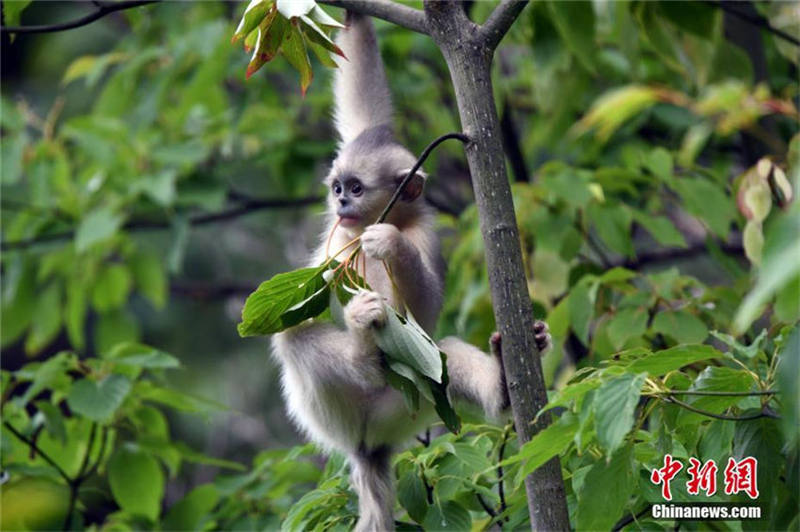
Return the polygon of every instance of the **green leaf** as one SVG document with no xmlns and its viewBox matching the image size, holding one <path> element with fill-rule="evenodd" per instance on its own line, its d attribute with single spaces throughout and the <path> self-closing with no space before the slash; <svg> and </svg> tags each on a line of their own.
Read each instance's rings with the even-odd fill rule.
<svg viewBox="0 0 800 532">
<path fill-rule="evenodd" d="M 232 44 L 248 35 L 252 31 L 259 25 L 267 14 L 267 12 L 270 7 L 270 3 L 264 0 L 252 0 L 247 6 L 240 22 L 236 29 L 232 38 Z"/>
<path fill-rule="evenodd" d="M 444 370 L 442 377 L 442 382 L 438 383 L 432 379 L 427 379 L 429 386 L 430 392 L 433 398 L 435 411 L 448 429 L 456 435 L 461 429 L 461 422 L 459 417 L 450 403 L 447 393 L 447 374 Z M 442 359 L 444 364 L 444 354 Z"/>
<path fill-rule="evenodd" d="M 92 293 L 92 303 L 95 309 L 100 312 L 104 312 L 118 308 L 122 306 L 126 303 L 132 287 L 132 278 L 129 272 L 125 266 L 121 264 L 111 264 L 100 272 L 95 282 Z"/>
<path fill-rule="evenodd" d="M 386 378 L 390 386 L 398 390 L 402 393 L 406 407 L 411 414 L 416 413 L 419 409 L 419 389 L 414 378 L 414 370 L 404 364 L 394 361 L 388 367 L 384 368 Z M 400 373 L 394 368 L 401 369 Z"/>
<path fill-rule="evenodd" d="M 64 319 L 66 328 L 70 342 L 74 348 L 79 350 L 84 348 L 85 343 L 85 330 L 86 312 L 88 307 L 86 289 L 84 285 L 80 280 L 74 279 L 70 279 L 66 286 L 66 304 L 64 310 Z"/>
<path fill-rule="evenodd" d="M 411 318 L 407 319 L 401 316 L 389 305 L 384 304 L 387 320 L 384 326 L 373 330 L 377 346 L 385 353 L 390 360 L 396 360 L 407 365 L 438 383 L 442 382 L 443 363 L 439 349 L 421 327 Z"/>
<path fill-rule="evenodd" d="M 282 44 L 284 35 L 289 27 L 289 23 L 286 19 L 279 15 L 277 9 L 272 9 L 263 20 L 256 31 L 256 40 L 253 46 L 253 53 L 246 71 L 246 78 L 249 78 L 267 62 L 271 61 L 277 54 Z"/>
<path fill-rule="evenodd" d="M 138 340 L 140 335 L 140 329 L 139 324 L 132 314 L 123 310 L 118 310 L 99 315 L 94 338 L 96 350 L 101 353 L 108 352 L 113 349 L 116 344 L 124 342 L 134 342 Z"/>
<path fill-rule="evenodd" d="M 652 235 L 658 243 L 667 246 L 673 246 L 685 248 L 687 244 L 683 236 L 675 227 L 672 221 L 664 216 L 653 216 L 641 211 L 633 209 L 633 220 L 639 224 Z"/>
<path fill-rule="evenodd" d="M 609 461 L 597 461 L 587 473 L 582 484 L 582 488 L 578 496 L 578 503 L 575 528 L 579 530 L 611 530 L 622 515 L 628 501 L 636 485 L 632 456 L 632 446 L 627 446 L 615 452 Z"/>
<path fill-rule="evenodd" d="M 797 322 L 800 318 L 800 276 L 796 276 L 793 280 L 788 282 L 777 294 L 774 306 L 774 310 L 776 318 L 781 321 L 787 323 Z"/>
<path fill-rule="evenodd" d="M 172 506 L 162 522 L 162 530 L 200 530 L 202 521 L 207 515 L 211 513 L 219 500 L 219 494 L 216 488 L 213 484 L 204 484 L 195 488 L 182 499 Z"/>
<path fill-rule="evenodd" d="M 397 495 L 398 501 L 407 511 L 410 517 L 419 523 L 422 523 L 427 513 L 428 509 L 427 493 L 423 483 L 416 471 L 409 471 L 402 475 L 397 486 Z"/>
<path fill-rule="evenodd" d="M 302 22 L 303 33 L 309 42 L 316 44 L 328 51 L 344 58 L 346 58 L 343 52 L 313 20 L 306 16 L 301 16 L 300 18 Z"/>
<path fill-rule="evenodd" d="M 612 250 L 622 255 L 633 257 L 634 251 L 631 236 L 631 228 L 632 216 L 629 210 L 622 205 L 607 205 L 591 204 L 588 210 L 589 217 L 602 241 Z"/>
<path fill-rule="evenodd" d="M 637 375 L 625 374 L 605 383 L 596 391 L 592 403 L 595 415 L 595 426 L 598 442 L 611 454 L 621 445 L 634 423 L 634 413 L 641 394 L 641 389 L 647 376 L 646 372 Z"/>
<path fill-rule="evenodd" d="M 134 343 L 125 343 L 117 345 L 108 355 L 107 358 L 117 363 L 144 368 L 173 368 L 180 367 L 180 363 L 177 358 L 164 352 L 146 345 Z"/>
<path fill-rule="evenodd" d="M 702 320 L 685 310 L 677 311 L 663 311 L 658 313 L 653 320 L 652 329 L 654 332 L 663 334 L 670 337 L 679 343 L 700 343 L 706 340 L 709 333 L 708 329 Z"/>
<path fill-rule="evenodd" d="M 589 392 L 599 387 L 602 383 L 601 378 L 589 378 L 568 385 L 558 392 L 547 404 L 541 412 L 549 410 L 556 407 L 567 406 L 573 401 L 578 402 Z"/>
<path fill-rule="evenodd" d="M 165 272 L 160 259 L 157 255 L 149 253 L 139 253 L 132 258 L 129 262 L 129 266 L 136 286 L 143 296 L 149 300 L 155 308 L 161 309 L 165 306 L 167 299 L 167 280 Z"/>
<path fill-rule="evenodd" d="M 25 343 L 25 351 L 30 354 L 34 354 L 40 351 L 54 340 L 60 329 L 62 321 L 61 306 L 62 297 L 60 284 L 53 282 L 36 298 L 30 331 Z"/>
<path fill-rule="evenodd" d="M 59 408 L 48 401 L 36 401 L 34 404 L 44 417 L 45 423 L 45 428 L 54 440 L 60 441 L 62 445 L 66 443 L 67 433 L 64 422 L 64 418 Z"/>
<path fill-rule="evenodd" d="M 330 285 L 324 284 L 320 289 L 315 292 L 305 300 L 291 307 L 281 314 L 280 319 L 283 327 L 288 328 L 300 323 L 306 319 L 313 318 L 323 313 L 329 307 L 330 301 Z"/>
<path fill-rule="evenodd" d="M 639 337 L 645 333 L 647 327 L 648 315 L 647 309 L 642 307 L 629 307 L 621 310 L 611 318 L 607 326 L 607 333 L 610 340 L 616 350 L 622 349 L 627 341 L 631 338 Z"/>
<path fill-rule="evenodd" d="M 733 200 L 727 196 L 720 186 L 701 178 L 694 178 L 690 179 L 681 179 L 675 182 L 675 187 L 689 213 L 704 221 L 713 232 L 722 239 L 726 238 L 732 221 L 735 215 L 735 209 Z"/>
<path fill-rule="evenodd" d="M 444 502 L 431 506 L 424 521 L 423 526 L 425 530 L 471 530 L 472 520 L 468 511 L 458 503 L 451 501 Z"/>
<path fill-rule="evenodd" d="M 457 442 L 452 444 L 454 454 L 473 472 L 482 472 L 490 468 L 492 465 L 488 457 L 480 448 L 468 443 L 462 442 Z"/>
<path fill-rule="evenodd" d="M 140 451 L 122 447 L 115 452 L 108 463 L 108 477 L 114 499 L 122 509 L 134 515 L 144 516 L 152 521 L 156 521 L 160 513 L 161 501 L 164 491 L 164 473 L 156 460 L 151 456 Z"/>
<path fill-rule="evenodd" d="M 183 393 L 169 388 L 165 388 L 157 386 L 148 381 L 140 381 L 135 384 L 134 392 L 137 397 L 162 404 L 180 411 L 199 413 L 205 413 L 214 411 L 227 410 L 226 406 L 222 404 Z"/>
<path fill-rule="evenodd" d="M 552 1 L 548 3 L 554 24 L 566 46 L 578 59 L 581 64 L 592 74 L 596 73 L 596 63 L 595 52 L 597 48 L 595 41 L 595 16 L 593 3 L 589 1 L 572 1 L 568 2 Z"/>
<path fill-rule="evenodd" d="M 734 322 L 734 332 L 743 333 L 758 316 L 764 306 L 774 294 L 800 273 L 800 261 L 796 260 L 800 253 L 800 210 L 796 205 L 792 211 L 782 214 L 770 227 L 764 247 L 762 264 L 755 287 L 745 298 L 737 312 Z"/>
<path fill-rule="evenodd" d="M 112 374 L 98 381 L 87 378 L 80 379 L 73 384 L 67 398 L 68 405 L 72 411 L 92 420 L 104 423 L 110 421 L 131 390 L 131 381 L 125 376 L 118 374 Z"/>
<path fill-rule="evenodd" d="M 95 244 L 106 240 L 114 236 L 122 225 L 123 217 L 115 212 L 111 207 L 101 207 L 92 211 L 85 217 L 81 221 L 76 231 L 75 238 L 75 245 L 77 253 L 81 253 L 87 250 Z"/>
<path fill-rule="evenodd" d="M 671 182 L 673 175 L 673 159 L 671 153 L 663 147 L 657 147 L 648 154 L 644 161 L 646 168 L 653 174 L 666 182 Z"/>
<path fill-rule="evenodd" d="M 306 301 L 326 285 L 322 276 L 323 270 L 316 267 L 301 269 L 286 273 L 277 274 L 269 280 L 264 282 L 247 298 L 242 313 L 242 321 L 237 328 L 240 336 L 245 337 L 259 335 L 270 334 L 284 330 L 287 326 L 282 318 L 283 314 L 293 307 Z M 295 313 L 294 318 L 301 317 L 305 313 Z"/>
<path fill-rule="evenodd" d="M 4 26 L 19 26 L 21 14 L 28 6 L 32 0 L 11 0 L 3 3 Z"/>
<path fill-rule="evenodd" d="M 281 52 L 287 60 L 300 74 L 300 79 L 301 91 L 304 97 L 313 77 L 313 73 L 305 45 L 303 35 L 300 31 L 298 21 L 291 21 L 287 35 L 284 39 Z"/>
<path fill-rule="evenodd" d="M 579 427 L 578 418 L 570 413 L 564 413 L 559 419 L 537 434 L 522 446 L 517 454 L 503 461 L 501 465 L 507 465 L 525 460 L 521 470 L 521 475 L 526 476 L 534 471 L 552 458 L 565 451 L 572 442 Z"/>
<path fill-rule="evenodd" d="M 638 115 L 659 101 L 659 94 L 655 88 L 637 85 L 629 85 L 620 88 L 612 89 L 600 96 L 593 104 L 589 111 L 576 126 L 574 131 L 578 134 L 582 134 L 594 127 L 597 131 L 597 136 L 602 143 L 606 142 L 617 129 L 627 121 Z"/>
<path fill-rule="evenodd" d="M 568 307 L 571 327 L 577 336 L 584 345 L 589 345 L 589 333 L 591 321 L 594 315 L 595 300 L 598 286 L 595 280 L 591 277 L 585 277 L 575 285 L 569 295 L 568 302 Z"/>
<path fill-rule="evenodd" d="M 689 388 L 692 391 L 731 392 L 737 393 L 750 391 L 756 388 L 756 384 L 751 375 L 743 370 L 722 367 L 708 366 L 701 372 Z M 742 400 L 742 397 L 732 396 L 689 396 L 682 399 L 696 408 L 719 414 Z M 690 416 L 695 418 L 699 415 L 684 409 L 680 419 L 685 420 Z"/>
<path fill-rule="evenodd" d="M 635 374 L 646 372 L 653 376 L 659 376 L 687 365 L 702 360 L 706 360 L 712 358 L 724 358 L 724 354 L 712 347 L 707 345 L 692 344 L 694 345 L 681 345 L 665 350 L 659 351 L 636 360 L 626 367 L 626 371 Z"/>
<path fill-rule="evenodd" d="M 671 22 L 681 29 L 689 32 L 703 39 L 713 39 L 715 30 L 717 18 L 713 6 L 701 3 L 690 1 L 662 1 L 658 3 L 660 12 Z"/>
</svg>

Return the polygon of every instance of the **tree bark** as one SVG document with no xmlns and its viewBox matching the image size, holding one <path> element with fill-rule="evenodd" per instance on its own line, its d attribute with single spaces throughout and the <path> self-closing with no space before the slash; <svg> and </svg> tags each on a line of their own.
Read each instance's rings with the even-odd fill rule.
<svg viewBox="0 0 800 532">
<path fill-rule="evenodd" d="M 424 6 L 430 34 L 442 52 L 450 70 L 463 130 L 472 139 L 465 149 L 472 177 L 485 249 L 495 318 L 502 340 L 502 356 L 519 442 L 524 443 L 550 423 L 550 416 L 546 414 L 533 423 L 536 414 L 547 402 L 545 384 L 533 332 L 534 320 L 522 261 L 520 240 L 509 183 L 507 178 L 498 117 L 494 102 L 490 68 L 494 49 L 501 37 L 495 23 L 487 33 L 469 20 L 456 2 L 426 0 Z M 569 521 L 559 459 L 555 457 L 525 479 L 532 528 L 536 530 L 569 530 Z M 512 22 L 498 17 L 499 23 L 507 26 Z M 506 2 L 516 14 L 521 9 Z"/>
</svg>

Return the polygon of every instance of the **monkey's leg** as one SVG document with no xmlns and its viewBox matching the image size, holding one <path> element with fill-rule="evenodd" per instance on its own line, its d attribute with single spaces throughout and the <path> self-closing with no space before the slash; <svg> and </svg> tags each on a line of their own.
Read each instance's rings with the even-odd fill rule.
<svg viewBox="0 0 800 532">
<path fill-rule="evenodd" d="M 359 506 L 359 519 L 355 528 L 355 532 L 380 532 L 394 530 L 393 508 L 395 499 L 390 464 L 390 449 L 384 445 L 372 450 L 361 449 L 355 454 L 350 457 L 351 471 L 351 483 L 358 496 Z"/>
</svg>

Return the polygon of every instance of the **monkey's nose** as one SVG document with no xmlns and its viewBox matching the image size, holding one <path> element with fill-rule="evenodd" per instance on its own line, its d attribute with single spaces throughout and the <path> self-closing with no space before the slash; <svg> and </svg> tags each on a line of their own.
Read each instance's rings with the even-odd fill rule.
<svg viewBox="0 0 800 532">
<path fill-rule="evenodd" d="M 349 203 L 349 199 L 345 197 L 340 197 L 339 200 L 341 206 L 345 206 Z"/>
</svg>

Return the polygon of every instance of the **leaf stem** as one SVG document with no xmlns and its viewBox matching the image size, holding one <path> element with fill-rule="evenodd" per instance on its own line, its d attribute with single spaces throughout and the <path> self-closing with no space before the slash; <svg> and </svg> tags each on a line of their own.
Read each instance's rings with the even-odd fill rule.
<svg viewBox="0 0 800 532">
<path fill-rule="evenodd" d="M 460 140 L 464 145 L 470 141 L 469 137 L 461 133 L 449 133 L 439 137 L 429 144 L 423 151 L 417 161 L 397 188 L 392 197 L 375 223 L 378 224 L 384 222 L 390 211 L 397 201 L 402 193 L 404 189 L 433 150 L 442 142 L 451 138 Z"/>
<path fill-rule="evenodd" d="M 36 443 L 19 432 L 8 422 L 4 420 L 3 426 L 11 432 L 11 433 L 37 453 L 56 470 L 59 474 L 67 483 L 71 485 L 73 481 L 66 473 L 56 462 L 40 449 Z"/>
</svg>

